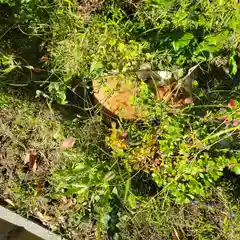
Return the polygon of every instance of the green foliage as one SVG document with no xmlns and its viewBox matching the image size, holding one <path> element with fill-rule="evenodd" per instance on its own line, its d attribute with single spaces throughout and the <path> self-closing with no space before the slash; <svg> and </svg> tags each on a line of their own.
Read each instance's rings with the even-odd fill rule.
<svg viewBox="0 0 240 240">
<path fill-rule="evenodd" d="M 192 1 L 175 1 L 177 0 L 167 1 L 162 1 L 147 1 L 145 6 L 137 12 L 137 16 L 136 31 L 144 32 L 143 33 L 156 49 L 156 59 L 160 60 L 166 65 L 170 64 L 183 65 L 193 62 L 210 61 L 225 49 L 235 49 L 237 45 L 239 37 L 239 31 L 235 24 L 236 24 L 238 16 L 238 4 L 233 1 L 228 1 L 223 3 L 218 1 L 200 1 L 192 5 Z M 172 58 L 164 59 L 164 55 L 170 55 Z"/>
<path fill-rule="evenodd" d="M 207 189 L 223 175 L 223 170 L 231 164 L 235 164 L 239 162 L 239 152 L 233 152 L 218 144 L 223 139 L 229 143 L 233 148 L 237 148 L 238 144 L 234 144 L 234 138 L 240 137 L 233 133 L 238 130 L 239 126 L 233 126 L 226 127 L 225 123 L 219 127 L 211 122 L 213 118 L 219 118 L 221 117 L 213 113 L 209 121 L 209 113 L 200 119 L 191 115 L 189 116 L 182 111 L 177 111 L 177 113 L 170 113 L 164 104 L 160 104 L 149 97 L 145 97 L 145 92 L 143 98 L 148 99 L 149 109 L 148 117 L 144 121 L 143 126 L 139 127 L 137 123 L 127 124 L 122 123 L 122 127 L 119 132 L 127 131 L 128 134 L 127 145 L 123 148 L 121 144 L 116 144 L 118 140 L 117 134 L 113 134 L 107 141 L 109 145 L 113 150 L 113 154 L 116 159 L 121 159 L 127 167 L 128 171 L 139 170 L 151 172 L 153 181 L 155 181 L 162 192 L 168 192 L 171 197 L 178 203 L 187 203 L 194 199 L 200 199 L 207 196 Z M 217 130 L 217 133 L 213 133 Z"/>
<path fill-rule="evenodd" d="M 0 4 L 7 4 L 12 7 L 15 6 L 15 1 L 13 0 L 0 0 Z"/>
<path fill-rule="evenodd" d="M 63 16 L 67 10 L 63 7 L 63 11 L 51 16 L 53 38 L 55 43 L 50 49 L 51 59 L 49 63 L 55 74 L 57 74 L 59 80 L 68 85 L 73 77 L 80 77 L 83 79 L 90 79 L 101 75 L 112 70 L 117 71 L 129 71 L 136 70 L 141 62 L 147 61 L 151 62 L 155 69 L 176 69 L 202 62 L 213 62 L 216 57 L 224 53 L 228 52 L 229 58 L 229 63 L 227 67 L 232 77 L 236 72 L 237 61 L 234 53 L 238 43 L 239 35 L 239 31 L 237 25 L 233 25 L 238 21 L 238 4 L 230 2 L 224 3 L 217 1 L 210 2 L 205 0 L 193 5 L 189 0 L 179 1 L 171 1 L 148 1 L 144 4 L 140 4 L 133 16 L 128 16 L 122 9 L 117 7 L 116 4 L 111 7 L 105 6 L 102 11 L 91 16 L 91 20 L 86 23 L 81 19 L 73 9 L 67 17 Z"/>
<path fill-rule="evenodd" d="M 0 54 L 0 64 L 1 66 L 0 71 L 1 75 L 3 74 L 7 74 L 11 72 L 13 70 L 18 67 L 18 63 L 14 60 L 14 56 L 12 55 L 8 55 L 1 53 Z"/>
<path fill-rule="evenodd" d="M 104 168 L 104 163 L 96 163 L 97 155 L 92 154 L 87 156 L 84 152 L 83 154 L 79 156 L 79 162 L 70 167 L 59 170 L 54 173 L 51 180 L 51 184 L 55 187 L 55 193 L 51 194 L 51 198 L 58 199 L 63 196 L 70 197 L 74 194 L 76 195 L 76 199 L 78 203 L 81 207 L 81 212 L 83 217 L 88 212 L 86 211 L 91 211 L 91 213 L 95 219 L 101 226 L 101 231 L 105 230 L 107 229 L 109 216 L 108 215 L 111 209 L 110 202 L 112 198 L 111 189 L 110 185 L 116 176 L 115 176 L 114 172 L 109 171 L 105 166 Z M 66 192 L 62 192 L 63 189 L 66 189 Z"/>
<path fill-rule="evenodd" d="M 122 71 L 125 69 L 134 69 L 135 66 L 141 58 L 142 51 L 145 47 L 144 42 L 141 44 L 131 39 L 122 21 L 124 17 L 119 9 L 114 11 L 118 11 L 117 15 L 118 19 L 109 19 L 103 16 L 98 16 L 92 19 L 91 23 L 86 27 L 81 26 L 81 21 L 79 24 L 79 29 L 77 29 L 72 33 L 70 37 L 60 41 L 57 40 L 56 45 L 51 52 L 51 56 L 53 59 L 56 72 L 65 77 L 64 81 L 70 80 L 73 76 L 88 77 L 95 77 L 102 74 L 107 71 L 114 70 Z"/>
<path fill-rule="evenodd" d="M 61 103 L 66 103 L 64 92 L 71 83 L 73 78 L 79 77 L 83 80 L 88 80 L 111 71 L 135 71 L 142 62 L 149 61 L 157 69 L 168 69 L 173 70 L 201 62 L 213 62 L 215 58 L 224 54 L 229 56 L 229 62 L 227 67 L 232 78 L 236 73 L 238 61 L 235 52 L 239 38 L 238 21 L 239 23 L 238 3 L 230 1 L 213 1 L 203 0 L 194 4 L 189 0 L 154 1 L 150 0 L 140 4 L 137 8 L 133 8 L 134 14 L 128 15 L 123 4 L 116 3 L 109 6 L 109 2 L 103 5 L 101 11 L 93 13 L 87 21 L 78 11 L 79 4 L 74 1 L 55 1 L 51 4 L 47 1 L 32 0 L 28 1 L 22 0 L 14 8 L 15 22 L 20 23 L 22 28 L 30 34 L 41 37 L 47 44 L 47 51 L 50 57 L 44 67 L 49 70 L 48 82 L 54 82 L 48 90 L 54 99 Z M 56 81 L 61 82 L 56 85 Z"/>
<path fill-rule="evenodd" d="M 219 187 L 214 191 L 209 193 L 209 197 L 205 199 L 205 202 L 192 202 L 192 203 L 179 206 L 174 204 L 167 199 L 167 195 L 161 197 L 157 196 L 149 200 L 149 202 L 141 206 L 141 211 L 137 211 L 130 215 L 124 214 L 120 219 L 119 228 L 126 230 L 121 232 L 121 237 L 126 240 L 142 238 L 143 239 L 149 239 L 149 236 L 156 239 L 160 236 L 167 239 L 176 231 L 181 238 L 206 239 L 212 240 L 217 239 L 233 239 L 238 240 L 240 232 L 238 221 L 239 221 L 239 203 L 237 203 L 229 197 L 229 192 L 225 192 L 223 187 Z M 183 234 L 183 229 L 185 229 Z"/>
</svg>

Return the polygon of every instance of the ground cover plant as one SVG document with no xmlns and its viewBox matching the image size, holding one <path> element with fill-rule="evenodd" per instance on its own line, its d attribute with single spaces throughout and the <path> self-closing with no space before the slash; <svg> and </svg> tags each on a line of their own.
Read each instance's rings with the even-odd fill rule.
<svg viewBox="0 0 240 240">
<path fill-rule="evenodd" d="M 126 0 L 122 1 L 102 0 L 79 1 L 69 0 L 56 0 L 48 1 L 30 0 L 12 1 L 0 0 L 1 35 L 0 60 L 0 148 L 1 202 L 16 212 L 39 222 L 67 239 L 231 239 L 240 239 L 239 182 L 240 167 L 239 154 L 240 103 L 239 96 L 239 3 L 235 1 L 215 0 L 184 1 L 172 0 Z M 93 102 L 94 90 L 92 81 L 107 76 L 138 81 L 139 90 L 137 96 L 132 96 L 128 102 L 142 111 L 140 119 L 124 120 L 121 115 L 113 121 L 107 120 L 101 104 Z M 171 76 L 164 81 L 162 74 Z M 107 84 L 105 92 L 111 88 Z"/>
</svg>

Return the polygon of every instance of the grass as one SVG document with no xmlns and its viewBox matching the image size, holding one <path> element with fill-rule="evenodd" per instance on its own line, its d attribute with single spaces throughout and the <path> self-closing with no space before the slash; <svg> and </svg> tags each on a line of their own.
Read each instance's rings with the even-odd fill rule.
<svg viewBox="0 0 240 240">
<path fill-rule="evenodd" d="M 9 207 L 14 209 L 23 215 L 39 220 L 51 229 L 60 233 L 59 229 L 63 229 L 65 236 L 72 228 L 71 237 L 76 230 L 78 236 L 80 230 L 76 226 L 79 222 L 81 215 L 79 211 L 83 208 L 82 202 L 89 198 L 85 196 L 78 203 L 76 199 L 69 198 L 68 194 L 63 194 L 61 189 L 69 187 L 65 175 L 61 175 L 65 168 L 70 168 L 77 164 L 79 167 L 81 161 L 95 161 L 97 153 L 88 153 L 82 150 L 84 146 L 90 149 L 90 146 L 101 145 L 101 140 L 90 143 L 87 138 L 82 139 L 82 134 L 88 132 L 88 137 L 91 138 L 91 132 L 89 132 L 89 122 L 82 126 L 76 118 L 75 121 L 64 119 L 59 112 L 48 107 L 45 103 L 30 99 L 25 95 L 19 95 L 15 90 L 9 93 L 1 92 L 1 97 L 0 101 L 1 107 L 1 122 L 0 126 L 1 140 L 1 198 L 5 203 L 9 203 Z M 76 138 L 76 146 L 80 144 L 81 148 L 76 147 L 70 150 L 61 147 L 63 141 L 68 137 L 73 136 L 73 133 Z M 92 235 L 95 228 L 90 219 L 87 223 L 83 224 L 82 234 Z M 91 130 L 94 123 L 100 133 L 101 123 L 96 120 L 91 122 Z M 32 159 L 34 155 L 29 156 L 33 150 L 36 154 L 36 159 Z M 71 176 L 71 170 L 64 170 L 69 171 L 68 178 Z M 76 179 L 76 173 L 72 172 L 73 175 Z M 95 172 L 93 167 L 91 171 Z"/>
<path fill-rule="evenodd" d="M 43 1 L 35 0 L 17 2 L 0 0 L 1 18 L 4 22 L 0 27 L 3 33 L 0 37 L 3 41 L 0 57 L 1 90 L 0 95 L 0 178 L 2 202 L 19 213 L 35 220 L 68 239 L 211 239 L 240 239 L 238 183 L 239 185 L 239 95 L 238 91 L 239 39 L 239 4 L 234 1 L 180 1 L 176 0 L 116 1 Z M 183 76 L 194 66 L 198 66 L 198 72 L 192 82 L 193 103 L 183 105 L 179 108 L 173 107 L 175 99 L 166 100 L 166 95 L 156 101 L 155 90 L 142 81 L 139 94 L 132 102 L 147 110 L 144 119 L 137 121 L 127 121 L 119 118 L 117 125 L 104 123 L 99 106 L 92 103 L 92 79 L 107 75 L 134 76 L 143 63 L 151 67 L 152 71 L 166 70 L 172 72 L 177 83 L 171 89 L 178 98 L 184 91 Z"/>
<path fill-rule="evenodd" d="M 178 234 L 180 239 L 238 239 L 239 235 L 239 228 L 238 226 L 239 214 L 233 214 L 234 209 L 238 208 L 235 204 L 231 205 L 229 200 L 227 200 L 222 188 L 218 188 L 219 193 L 212 195 L 208 202 L 202 203 L 194 203 L 183 206 L 174 205 L 158 198 L 153 200 L 153 204 L 148 210 L 139 212 L 139 216 L 131 218 L 124 216 L 128 219 L 127 223 L 121 222 L 124 226 L 124 228 L 129 228 L 129 231 L 124 231 L 124 239 L 140 239 L 144 236 L 142 239 L 147 239 L 148 237 L 151 239 L 170 239 L 174 233 L 175 229 Z M 146 225 L 146 219 L 148 219 L 148 223 Z"/>
</svg>

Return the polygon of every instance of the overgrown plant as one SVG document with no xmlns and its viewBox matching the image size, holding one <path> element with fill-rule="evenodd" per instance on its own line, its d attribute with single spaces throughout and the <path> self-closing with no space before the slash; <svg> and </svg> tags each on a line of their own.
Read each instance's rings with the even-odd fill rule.
<svg viewBox="0 0 240 240">
<path fill-rule="evenodd" d="M 207 196 L 207 189 L 211 187 L 223 174 L 223 170 L 239 164 L 239 152 L 232 149 L 238 149 L 237 139 L 239 139 L 239 127 L 238 123 L 230 122 L 227 124 L 221 121 L 223 114 L 229 115 L 234 119 L 232 112 L 227 111 L 227 108 L 233 108 L 226 106 L 226 111 L 223 111 L 219 114 L 209 112 L 201 117 L 187 114 L 186 110 L 171 110 L 164 103 L 160 103 L 153 99 L 151 101 L 151 94 L 149 97 L 143 96 L 148 101 L 149 107 L 149 111 L 148 116 L 140 126 L 136 123 L 127 124 L 123 122 L 121 128 L 117 132 L 113 129 L 111 137 L 107 139 L 108 144 L 113 150 L 113 155 L 116 160 L 121 162 L 131 174 L 132 170 L 151 172 L 152 178 L 157 184 L 161 192 L 168 192 L 171 197 L 178 203 L 189 203 L 191 200 L 200 199 Z M 235 109 L 235 113 L 238 113 L 237 105 L 234 105 Z M 226 144 L 232 147 L 231 149 L 225 148 Z M 235 120 L 239 119 L 236 115 Z"/>
</svg>

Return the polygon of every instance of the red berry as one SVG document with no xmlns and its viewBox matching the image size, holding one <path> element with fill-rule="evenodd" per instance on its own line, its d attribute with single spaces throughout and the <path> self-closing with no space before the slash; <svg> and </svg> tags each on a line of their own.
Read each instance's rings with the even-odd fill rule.
<svg viewBox="0 0 240 240">
<path fill-rule="evenodd" d="M 236 102 L 235 104 L 234 99 L 230 99 L 229 103 L 228 104 L 229 107 L 236 107 Z"/>
</svg>

